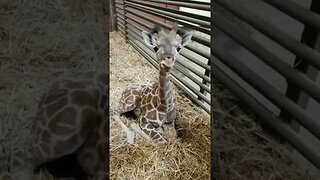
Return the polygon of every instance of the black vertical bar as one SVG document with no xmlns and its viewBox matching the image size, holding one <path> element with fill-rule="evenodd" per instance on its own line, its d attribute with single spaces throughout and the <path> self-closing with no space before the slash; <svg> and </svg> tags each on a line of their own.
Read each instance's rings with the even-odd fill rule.
<svg viewBox="0 0 320 180">
<path fill-rule="evenodd" d="M 127 19 L 127 12 L 128 14 L 127 7 L 127 0 L 123 0 L 124 4 L 124 20 L 125 32 L 124 36 L 125 34 L 125 40 L 127 44 L 129 39 L 128 34 Z"/>
<path fill-rule="evenodd" d="M 206 95 L 207 94 L 205 90 L 200 86 L 200 93 L 204 95 Z M 210 73 L 210 70 L 206 69 L 204 75 L 208 77 L 209 77 Z M 203 79 L 202 82 L 204 85 L 207 85 L 211 82 L 207 82 L 207 81 Z M 199 96 L 198 95 L 198 99 L 203 102 L 202 98 Z M 210 59 L 208 59 L 208 61 L 207 65 L 211 66 L 210 65 Z"/>
<path fill-rule="evenodd" d="M 115 0 L 110 0 L 110 5 L 109 3 L 110 10 L 109 12 L 110 14 L 112 26 L 112 31 L 116 31 L 118 30 L 117 25 L 117 21 L 116 23 L 117 19 L 117 16 L 115 6 L 116 3 Z"/>
</svg>

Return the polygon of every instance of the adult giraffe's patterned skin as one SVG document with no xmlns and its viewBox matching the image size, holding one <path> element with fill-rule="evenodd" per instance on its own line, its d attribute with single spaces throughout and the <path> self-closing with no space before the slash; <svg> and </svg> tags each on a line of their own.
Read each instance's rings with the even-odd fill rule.
<svg viewBox="0 0 320 180">
<path fill-rule="evenodd" d="M 14 155 L 11 172 L 13 180 L 34 180 L 34 170 L 39 166 L 63 156 L 75 153 L 78 162 L 82 169 L 86 174 L 88 179 L 103 180 L 107 178 L 107 164 L 106 160 L 107 156 L 107 142 L 108 144 L 107 133 L 106 114 L 108 105 L 107 98 L 107 93 L 106 89 L 108 85 L 106 73 L 92 71 L 79 75 L 71 79 L 67 79 L 56 82 L 52 86 L 44 95 L 39 105 L 39 110 L 36 117 L 36 121 L 32 129 L 32 140 L 29 147 L 22 147 L 23 149 Z"/>
<path fill-rule="evenodd" d="M 164 131 L 170 131 L 172 135 L 176 138 L 177 134 L 175 127 L 176 109 L 175 100 L 173 94 L 170 90 L 170 74 L 175 62 L 181 48 L 188 44 L 192 36 L 192 32 L 187 32 L 183 31 L 176 26 L 168 33 L 164 32 L 160 26 L 156 26 L 148 32 L 144 30 L 142 33 L 145 43 L 153 48 L 160 66 L 159 71 L 159 81 L 150 85 L 146 84 L 136 84 L 125 89 L 121 96 L 119 108 L 115 111 L 115 115 L 119 116 L 127 112 L 134 111 L 135 115 L 138 116 L 139 124 L 140 128 L 158 144 L 166 144 L 166 140 L 162 135 Z M 176 38 L 178 33 L 181 38 Z"/>
</svg>

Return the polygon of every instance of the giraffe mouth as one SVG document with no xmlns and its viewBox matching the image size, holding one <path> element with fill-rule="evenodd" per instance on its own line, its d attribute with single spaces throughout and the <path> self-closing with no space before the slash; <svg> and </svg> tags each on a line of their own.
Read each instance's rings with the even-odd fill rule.
<svg viewBox="0 0 320 180">
<path fill-rule="evenodd" d="M 163 60 L 161 63 L 161 65 L 165 67 L 170 69 L 171 68 L 173 67 L 174 63 L 175 62 L 171 61 Z"/>
</svg>

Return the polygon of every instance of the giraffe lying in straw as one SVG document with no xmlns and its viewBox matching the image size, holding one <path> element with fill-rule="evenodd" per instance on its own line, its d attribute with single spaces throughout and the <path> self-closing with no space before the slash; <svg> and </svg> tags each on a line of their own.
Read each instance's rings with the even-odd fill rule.
<svg viewBox="0 0 320 180">
<path fill-rule="evenodd" d="M 139 122 L 139 127 L 134 123 L 130 124 L 134 130 L 139 132 L 144 137 L 150 139 L 159 144 L 166 144 L 166 140 L 163 136 L 163 131 L 169 131 L 176 139 L 177 133 L 175 128 L 176 110 L 174 97 L 169 87 L 170 77 L 170 73 L 173 67 L 177 57 L 182 47 L 186 46 L 190 41 L 192 36 L 192 32 L 186 32 L 181 30 L 176 24 L 169 33 L 164 32 L 160 26 L 155 26 L 150 32 L 144 31 L 142 33 L 145 43 L 149 46 L 153 48 L 160 66 L 159 73 L 159 81 L 151 85 L 143 84 L 137 84 L 130 87 L 126 88 L 122 94 L 119 107 L 114 113 L 116 120 L 127 134 L 127 140 L 129 143 L 133 143 L 134 137 L 134 133 L 127 128 L 120 119 L 121 115 L 128 112 L 133 111 L 138 118 Z M 180 34 L 180 38 L 176 36 Z"/>
<path fill-rule="evenodd" d="M 78 161 L 82 169 L 87 175 L 89 179 L 104 180 L 107 178 L 106 166 L 107 146 L 108 141 L 107 136 L 107 129 L 105 116 L 104 114 L 108 105 L 106 90 L 108 84 L 107 79 L 107 74 L 91 71 L 72 79 L 67 79 L 54 83 L 47 93 L 43 96 L 39 106 L 39 110 L 36 117 L 36 121 L 32 130 L 33 141 L 30 143 L 30 147 L 22 147 L 23 149 L 14 154 L 11 172 L 13 180 L 36 180 L 33 174 L 35 169 L 39 166 L 69 154 L 75 153 Z"/>
</svg>

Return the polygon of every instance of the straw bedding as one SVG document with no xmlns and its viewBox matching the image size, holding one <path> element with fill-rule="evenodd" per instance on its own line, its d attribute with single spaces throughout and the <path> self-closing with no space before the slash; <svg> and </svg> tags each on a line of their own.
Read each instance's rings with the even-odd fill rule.
<svg viewBox="0 0 320 180">
<path fill-rule="evenodd" d="M 25 146 L 41 95 L 48 87 L 52 81 L 88 69 L 105 69 L 106 42 L 104 29 L 106 25 L 101 20 L 102 15 L 100 9 L 101 4 L 96 1 L 69 1 L 55 0 L 51 1 L 37 0 L 30 1 L 0 1 L 0 136 L 0 177 L 10 169 L 12 151 Z M 169 146 L 159 147 L 138 136 L 135 143 L 131 146 L 126 143 L 124 135 L 118 125 L 110 117 L 110 179 L 208 179 L 210 163 L 210 126 L 209 117 L 185 97 L 183 93 L 175 87 L 171 86 L 176 95 L 179 114 L 178 121 L 180 128 L 180 138 L 169 142 Z M 219 83 L 215 83 L 214 94 L 214 115 L 217 119 L 214 130 L 215 150 L 217 157 L 215 163 L 219 168 L 219 174 L 215 174 L 218 178 L 235 179 L 311 179 L 306 172 L 289 162 L 282 147 L 273 137 L 269 136 L 253 121 L 254 115 L 239 108 L 243 106 L 223 87 Z M 110 44 L 111 55 L 110 60 L 110 109 L 116 107 L 122 90 L 133 82 L 149 82 L 157 79 L 157 71 L 148 65 L 140 55 L 116 33 L 111 33 Z M 41 179 L 54 179 L 47 171 L 40 171 L 37 176 Z M 123 117 L 122 119 L 128 126 L 132 121 Z M 225 106 L 227 100 L 231 106 Z"/>
<path fill-rule="evenodd" d="M 195 106 L 184 94 L 173 85 L 170 85 L 177 99 L 177 106 L 179 114 L 178 121 L 181 137 L 177 140 L 170 140 L 167 146 L 161 147 L 148 141 L 137 134 L 134 144 L 131 145 L 126 142 L 126 137 L 117 123 L 110 116 L 110 177 L 112 179 L 148 180 L 187 179 L 209 179 L 210 171 L 209 172 L 210 162 L 210 117 L 199 108 Z M 150 66 L 142 56 L 138 54 L 136 50 L 128 44 L 126 44 L 123 38 L 116 32 L 110 33 L 110 109 L 116 108 L 122 92 L 126 87 L 133 83 L 148 83 L 157 80 L 158 76 L 158 71 L 153 67 Z M 134 120 L 127 119 L 124 115 L 122 119 L 128 127 Z"/>
<path fill-rule="evenodd" d="M 40 0 L 32 0 L 30 1 L 1 1 L 0 4 L 0 176 L 5 173 L 10 169 L 12 152 L 20 148 L 26 147 L 29 136 L 30 128 L 37 110 L 37 107 L 43 92 L 47 90 L 51 82 L 72 74 L 85 71 L 88 69 L 98 69 L 102 70 L 106 68 L 107 39 L 106 34 L 106 24 L 100 2 L 96 1 L 79 1 L 75 0 L 71 1 L 57 0 L 50 1 Z M 41 171 L 38 176 L 43 179 L 52 179 L 49 174 Z"/>
<path fill-rule="evenodd" d="M 213 103 L 214 107 L 215 123 L 215 128 L 213 131 L 214 146 L 216 171 L 216 176 L 220 179 L 236 180 L 241 179 L 286 180 L 286 179 L 303 180 L 318 179 L 318 177 L 311 177 L 306 171 L 290 161 L 287 155 L 288 152 L 276 134 L 264 124 L 260 124 L 257 117 L 243 104 L 240 102 L 227 90 L 219 82 L 215 81 L 214 84 L 215 89 L 213 94 L 216 98 Z"/>
</svg>

